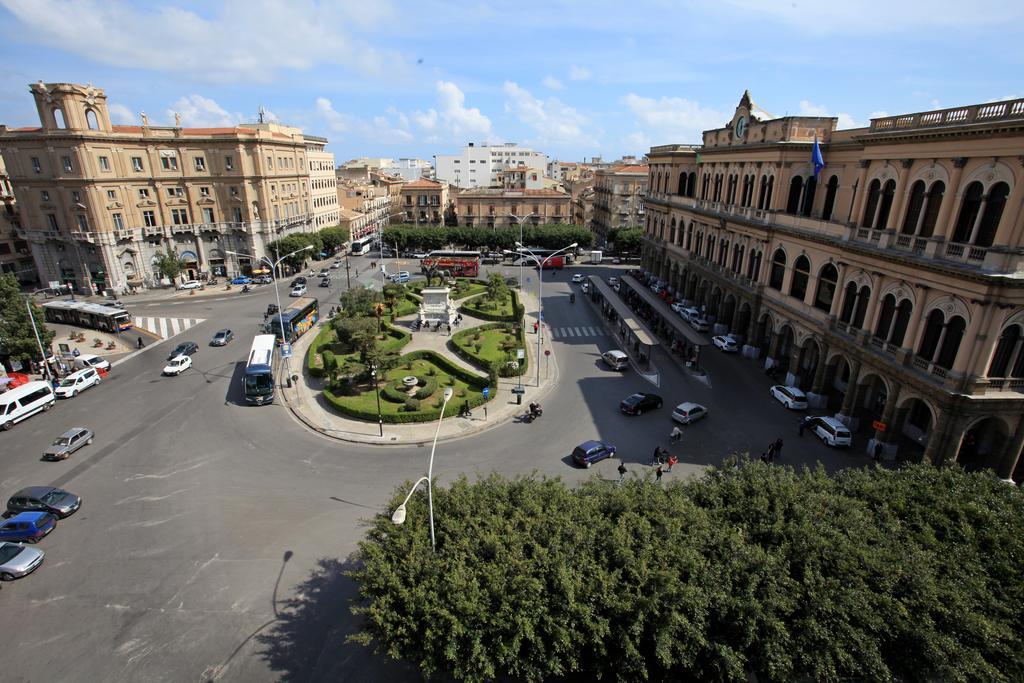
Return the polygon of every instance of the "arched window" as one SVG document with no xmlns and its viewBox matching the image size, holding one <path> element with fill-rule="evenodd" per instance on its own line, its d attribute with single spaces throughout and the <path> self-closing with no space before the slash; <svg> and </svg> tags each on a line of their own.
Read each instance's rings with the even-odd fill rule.
<svg viewBox="0 0 1024 683">
<path fill-rule="evenodd" d="M 823 220 L 831 220 L 838 188 L 838 176 L 832 175 L 828 181 L 822 214 Z"/>
<path fill-rule="evenodd" d="M 767 190 L 764 209 L 768 210 L 771 208 L 772 198 L 774 183 L 774 176 L 769 176 L 768 181 Z"/>
<path fill-rule="evenodd" d="M 878 205 L 881 193 L 881 182 L 877 179 L 873 179 L 869 185 L 867 198 L 861 223 L 862 227 L 871 227 L 873 222 Z"/>
<path fill-rule="evenodd" d="M 794 214 L 798 213 L 800 200 L 803 187 L 803 178 L 800 176 L 795 176 L 791 179 L 787 202 L 786 213 L 790 214 Z"/>
<path fill-rule="evenodd" d="M 983 199 L 983 185 L 976 180 L 968 186 L 964 194 L 952 241 L 958 243 L 967 243 L 970 239 L 973 228 L 980 210 Z"/>
<path fill-rule="evenodd" d="M 801 255 L 795 262 L 793 268 L 793 275 L 791 281 L 790 295 L 802 301 L 805 299 L 809 279 L 810 263 L 806 256 Z"/>
<path fill-rule="evenodd" d="M 883 340 L 887 340 L 896 310 L 896 302 L 894 294 L 887 294 L 883 300 L 881 310 L 874 334 L 875 337 Z"/>
<path fill-rule="evenodd" d="M 65 119 L 62 110 L 59 108 L 55 108 L 53 111 L 53 115 L 56 127 L 62 129 L 67 127 Z"/>
<path fill-rule="evenodd" d="M 1009 193 L 1009 186 L 1004 182 L 998 182 L 990 188 L 986 199 L 981 221 L 974 244 L 983 247 L 992 246 L 1001 217 L 1005 207 L 1007 197 Z"/>
<path fill-rule="evenodd" d="M 886 229 L 895 193 L 895 181 L 890 179 L 885 184 L 882 189 L 881 199 L 877 217 L 873 228 L 877 230 L 882 230 Z"/>
<path fill-rule="evenodd" d="M 686 241 L 685 246 L 686 250 L 690 251 L 692 247 L 693 231 L 693 224 L 692 222 L 687 226 L 686 237 Z"/>
<path fill-rule="evenodd" d="M 939 213 L 942 203 L 944 194 L 945 186 L 942 181 L 936 181 L 932 185 L 927 194 L 927 201 L 919 232 L 919 236 L 927 238 L 933 235 Z"/>
<path fill-rule="evenodd" d="M 829 312 L 834 298 L 837 285 L 838 276 L 838 272 L 834 264 L 828 263 L 821 268 L 818 275 L 818 283 L 815 297 L 814 306 L 822 311 Z"/>
<path fill-rule="evenodd" d="M 898 304 L 896 312 L 896 316 L 888 341 L 898 346 L 902 346 L 907 329 L 909 324 L 913 306 L 909 299 L 904 299 Z"/>
<path fill-rule="evenodd" d="M 860 288 L 857 297 L 857 303 L 852 322 L 852 325 L 857 328 L 863 328 L 867 307 L 869 303 L 871 295 L 870 287 L 865 285 Z"/>
<path fill-rule="evenodd" d="M 785 274 L 786 258 L 785 252 L 779 248 L 774 254 L 772 260 L 769 283 L 770 287 L 775 289 L 781 291 Z"/>
<path fill-rule="evenodd" d="M 764 209 L 764 205 L 767 188 L 767 177 L 762 175 L 759 192 L 757 208 L 760 210 Z"/>
<path fill-rule="evenodd" d="M 670 242 L 674 244 L 676 243 L 677 229 L 677 225 L 675 217 L 671 218 L 670 231 Z"/>
<path fill-rule="evenodd" d="M 935 360 L 935 364 L 940 366 L 948 370 L 952 368 L 955 362 L 958 351 L 961 344 L 966 326 L 965 320 L 959 316 L 955 316 L 945 324 L 945 334 L 943 335 L 941 347 Z"/>
<path fill-rule="evenodd" d="M 691 198 L 695 196 L 696 184 L 696 172 L 691 172 L 688 177 L 687 190 L 687 196 Z"/>
<path fill-rule="evenodd" d="M 992 358 L 987 375 L 991 377 L 999 378 L 1006 377 L 1009 369 L 1011 360 L 1018 354 L 1021 340 L 1021 329 L 1019 325 L 1010 325 L 1003 330 Z"/>
<path fill-rule="evenodd" d="M 933 359 L 942 333 L 944 318 L 943 313 L 936 308 L 928 314 L 917 355 L 923 359 L 930 361 Z"/>
<path fill-rule="evenodd" d="M 911 187 L 907 209 L 901 230 L 901 234 L 914 234 L 916 230 L 925 199 L 925 184 L 922 180 L 918 180 Z"/>
<path fill-rule="evenodd" d="M 95 111 L 91 109 L 86 109 L 86 115 L 87 125 L 90 130 L 98 130 L 99 126 L 97 118 Z"/>
<path fill-rule="evenodd" d="M 686 196 L 686 186 L 687 176 L 685 172 L 681 172 L 679 176 L 677 193 L 681 196 Z"/>
<path fill-rule="evenodd" d="M 857 287 L 854 282 L 850 282 L 846 287 L 840 317 L 840 321 L 844 323 L 848 323 L 852 321 L 857 302 Z"/>
<path fill-rule="evenodd" d="M 812 212 L 817 182 L 815 177 L 813 175 L 807 179 L 804 190 L 804 194 L 801 211 L 801 214 L 806 217 L 810 216 Z"/>
</svg>

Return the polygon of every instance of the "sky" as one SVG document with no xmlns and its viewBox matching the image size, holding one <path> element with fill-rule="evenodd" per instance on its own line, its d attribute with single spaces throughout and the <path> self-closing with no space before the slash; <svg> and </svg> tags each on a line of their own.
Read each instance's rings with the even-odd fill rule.
<svg viewBox="0 0 1024 683">
<path fill-rule="evenodd" d="M 514 142 L 567 161 L 645 154 L 652 145 L 701 142 L 701 131 L 726 125 L 745 89 L 759 107 L 775 115 L 837 116 L 840 129 L 867 125 L 873 117 L 1024 97 L 1024 3 L 1000 0 L 886 0 L 819 0 L 815 2 L 648 0 L 521 0 L 514 2 L 395 0 L 0 0 L 0 123 L 12 126 L 39 125 L 28 85 L 36 81 L 90 83 L 105 90 L 114 124 L 137 124 L 143 110 L 153 125 L 170 125 L 178 111 L 185 126 L 226 126 L 253 120 L 260 105 L 276 120 L 328 138 L 337 163 L 356 157 L 420 157 L 457 153 L 467 142 Z"/>
</svg>

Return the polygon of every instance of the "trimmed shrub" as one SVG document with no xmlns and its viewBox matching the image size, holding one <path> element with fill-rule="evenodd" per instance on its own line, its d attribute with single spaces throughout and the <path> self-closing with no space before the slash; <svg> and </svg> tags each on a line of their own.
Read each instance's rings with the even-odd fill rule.
<svg viewBox="0 0 1024 683">
<path fill-rule="evenodd" d="M 334 344 L 337 340 L 335 332 L 330 327 L 325 325 L 316 335 L 307 352 L 306 364 L 307 370 L 311 376 L 318 377 L 323 377 L 326 375 L 322 361 L 322 356 L 320 361 L 316 360 L 322 346 Z"/>
<path fill-rule="evenodd" d="M 428 398 L 436 392 L 438 388 L 438 381 L 433 377 L 429 377 L 423 378 L 418 378 L 422 385 L 417 390 L 413 396 L 417 399 L 424 399 Z"/>
<path fill-rule="evenodd" d="M 400 380 L 392 380 L 392 381 L 384 383 L 381 392 L 383 398 L 391 403 L 403 404 L 409 396 L 404 385 Z"/>
<path fill-rule="evenodd" d="M 405 410 L 408 412 L 415 412 L 419 411 L 420 407 L 420 400 L 415 398 L 407 398 L 405 402 Z"/>
</svg>

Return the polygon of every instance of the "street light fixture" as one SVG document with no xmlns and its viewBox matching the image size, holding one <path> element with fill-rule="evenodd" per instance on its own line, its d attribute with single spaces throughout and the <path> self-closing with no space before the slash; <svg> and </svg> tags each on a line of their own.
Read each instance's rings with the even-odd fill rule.
<svg viewBox="0 0 1024 683">
<path fill-rule="evenodd" d="M 516 245 L 523 243 L 524 239 L 523 230 L 523 221 L 535 217 L 540 218 L 539 214 L 531 213 L 521 218 L 513 214 L 506 214 L 507 217 L 514 219 L 520 228 L 520 238 Z M 524 287 L 523 272 L 523 263 L 521 258 L 520 260 L 520 274 L 519 283 L 520 291 Z"/>
<path fill-rule="evenodd" d="M 426 481 L 428 494 L 428 504 L 432 550 L 436 553 L 436 546 L 432 500 L 432 471 L 437 441 L 441 424 L 447 404 L 452 397 L 454 392 L 453 387 L 446 387 L 443 394 L 444 398 L 432 446 L 428 468 L 428 473 L 426 477 L 421 477 L 413 486 L 403 501 L 394 511 L 391 518 L 392 524 L 401 525 L 406 520 L 406 505 L 413 492 L 417 489 L 420 484 Z"/>
<path fill-rule="evenodd" d="M 523 246 L 521 243 L 517 242 L 516 247 L 522 252 L 528 253 L 530 257 L 537 264 L 538 270 L 538 318 L 537 325 L 538 347 L 536 360 L 537 370 L 537 386 L 540 387 L 540 365 L 542 338 L 543 306 L 542 292 L 543 276 L 543 267 L 544 263 L 562 253 L 576 248 L 579 243 L 573 243 L 541 259 L 534 254 L 531 250 Z"/>
<path fill-rule="evenodd" d="M 383 423 L 381 407 L 379 386 L 377 380 L 377 369 L 375 365 L 371 365 L 371 371 L 376 399 L 378 414 L 378 421 L 380 433 L 380 437 L 383 437 Z M 378 317 L 378 332 L 379 330 L 379 315 Z"/>
</svg>

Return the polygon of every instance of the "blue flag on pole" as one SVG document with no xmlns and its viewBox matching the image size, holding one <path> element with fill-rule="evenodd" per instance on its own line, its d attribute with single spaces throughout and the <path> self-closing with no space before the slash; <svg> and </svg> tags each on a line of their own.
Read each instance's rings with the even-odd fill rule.
<svg viewBox="0 0 1024 683">
<path fill-rule="evenodd" d="M 817 136 L 815 136 L 812 152 L 812 162 L 814 169 L 814 174 L 816 178 L 825 166 L 821 152 Z"/>
</svg>

